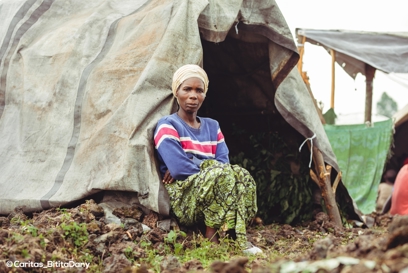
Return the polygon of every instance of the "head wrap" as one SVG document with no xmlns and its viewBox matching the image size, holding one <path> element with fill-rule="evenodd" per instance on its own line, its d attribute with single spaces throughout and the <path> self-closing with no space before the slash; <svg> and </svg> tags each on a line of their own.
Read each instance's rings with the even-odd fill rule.
<svg viewBox="0 0 408 273">
<path fill-rule="evenodd" d="M 177 90 L 182 83 L 186 80 L 190 78 L 195 77 L 201 79 L 204 84 L 204 93 L 206 94 L 208 87 L 209 81 L 206 73 L 200 66 L 192 64 L 188 64 L 181 67 L 175 72 L 173 76 L 172 89 L 173 95 L 176 96 L 176 94 Z"/>
</svg>

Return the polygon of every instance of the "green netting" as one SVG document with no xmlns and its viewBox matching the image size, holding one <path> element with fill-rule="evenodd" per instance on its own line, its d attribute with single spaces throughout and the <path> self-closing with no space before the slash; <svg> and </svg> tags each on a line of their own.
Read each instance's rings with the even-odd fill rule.
<svg viewBox="0 0 408 273">
<path fill-rule="evenodd" d="M 361 211 L 365 214 L 369 214 L 375 210 L 375 204 L 378 186 L 380 182 L 386 160 L 390 147 L 392 135 L 392 119 L 374 123 L 374 127 L 366 127 L 366 125 L 344 125 L 340 126 L 332 125 L 325 125 L 325 130 L 329 139 L 343 175 L 342 178 L 344 184 L 347 188 L 350 195 L 354 200 Z"/>
</svg>

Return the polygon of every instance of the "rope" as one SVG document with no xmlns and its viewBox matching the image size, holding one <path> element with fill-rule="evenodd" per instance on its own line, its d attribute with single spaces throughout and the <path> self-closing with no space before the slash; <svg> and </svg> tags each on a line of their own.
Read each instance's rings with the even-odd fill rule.
<svg viewBox="0 0 408 273">
<path fill-rule="evenodd" d="M 308 138 L 306 138 L 302 144 L 301 144 L 299 148 L 299 152 L 300 152 L 304 144 L 305 144 L 309 139 L 311 143 L 310 156 L 309 168 L 311 167 L 313 152 L 313 139 L 316 138 L 316 134 L 314 132 L 314 135 L 312 137 Z"/>
</svg>

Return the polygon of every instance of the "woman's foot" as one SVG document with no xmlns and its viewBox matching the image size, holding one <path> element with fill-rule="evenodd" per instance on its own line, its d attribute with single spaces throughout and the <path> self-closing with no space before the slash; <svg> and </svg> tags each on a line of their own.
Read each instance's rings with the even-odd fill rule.
<svg viewBox="0 0 408 273">
<path fill-rule="evenodd" d="M 205 237 L 206 238 L 210 240 L 210 241 L 218 244 L 219 242 L 219 236 L 217 230 L 217 229 L 210 227 L 207 226 L 206 228 Z"/>
</svg>

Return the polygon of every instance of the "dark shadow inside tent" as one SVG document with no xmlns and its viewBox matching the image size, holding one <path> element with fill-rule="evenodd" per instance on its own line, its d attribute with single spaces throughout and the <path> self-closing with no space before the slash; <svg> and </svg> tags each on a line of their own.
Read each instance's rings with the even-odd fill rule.
<svg viewBox="0 0 408 273">
<path fill-rule="evenodd" d="M 397 171 L 399 171 L 402 166 L 405 159 L 408 158 L 408 143 L 407 139 L 408 133 L 408 120 L 397 127 L 396 126 L 395 131 L 393 139 L 393 146 L 391 151 L 392 155 L 387 164 L 386 170 L 393 169 Z"/>
<path fill-rule="evenodd" d="M 298 148 L 304 140 L 303 136 L 286 122 L 276 108 L 274 102 L 275 89 L 272 83 L 269 64 L 268 41 L 259 37 L 243 40 L 227 36 L 226 41 L 219 43 L 214 43 L 202 40 L 204 55 L 204 67 L 209 77 L 209 89 L 206 100 L 200 110 L 199 115 L 213 118 L 219 121 L 220 126 L 230 150 L 230 161 L 244 166 L 252 175 L 257 183 L 258 201 L 258 213 L 263 219 L 265 223 L 275 222 L 291 223 L 310 219 L 314 206 L 313 192 L 317 186 L 309 179 L 309 166 L 310 154 L 306 144 L 300 153 Z"/>
</svg>

